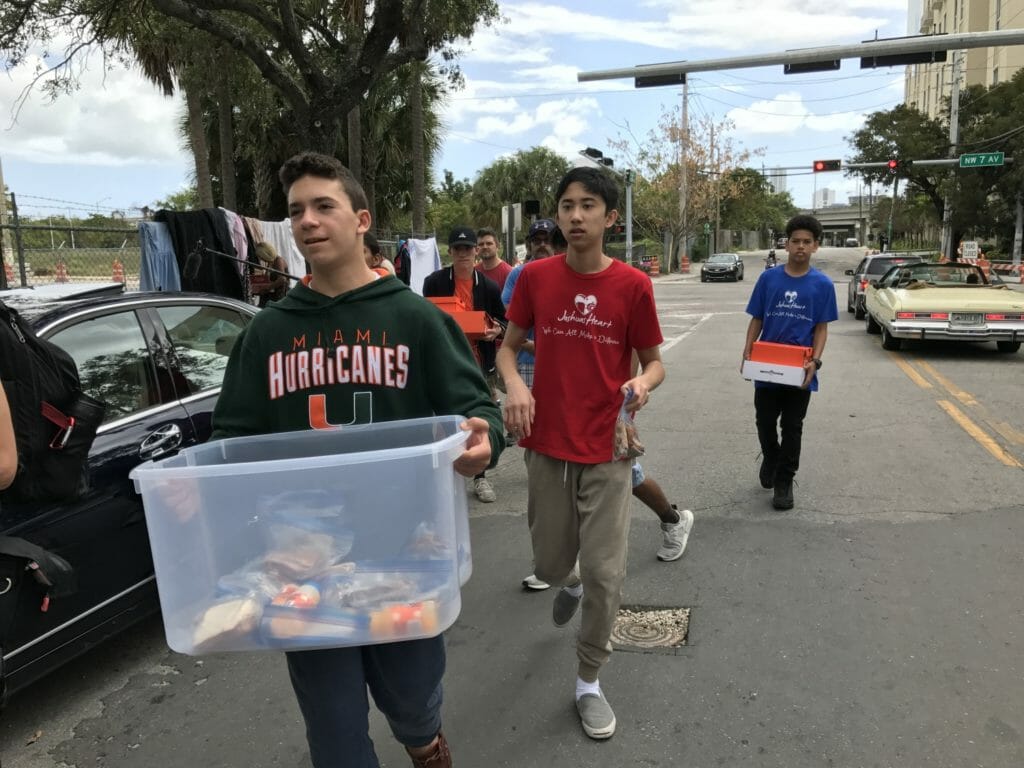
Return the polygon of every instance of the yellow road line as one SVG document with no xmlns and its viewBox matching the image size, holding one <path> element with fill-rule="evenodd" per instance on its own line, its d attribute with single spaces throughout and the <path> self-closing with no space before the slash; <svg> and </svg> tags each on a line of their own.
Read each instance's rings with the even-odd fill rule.
<svg viewBox="0 0 1024 768">
<path fill-rule="evenodd" d="M 1020 462 L 1001 448 L 990 435 L 989 435 L 970 419 L 951 402 L 947 400 L 937 400 L 937 404 L 974 439 L 994 457 L 1006 466 L 1018 468 L 1024 468 Z"/>
<path fill-rule="evenodd" d="M 892 352 L 890 357 L 913 382 L 923 389 L 930 389 L 934 386 L 918 373 L 908 362 L 898 355 L 898 353 Z"/>
<path fill-rule="evenodd" d="M 963 404 L 967 406 L 974 406 L 978 404 L 973 395 L 959 388 L 951 381 L 938 372 L 933 366 L 924 361 L 917 361 L 918 365 L 932 376 L 941 385 Z"/>
</svg>

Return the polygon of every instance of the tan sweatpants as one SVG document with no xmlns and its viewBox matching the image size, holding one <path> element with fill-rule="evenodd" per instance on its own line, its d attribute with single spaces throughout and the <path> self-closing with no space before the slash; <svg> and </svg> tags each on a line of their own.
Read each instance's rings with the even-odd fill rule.
<svg viewBox="0 0 1024 768">
<path fill-rule="evenodd" d="M 601 667 L 611 655 L 610 634 L 619 607 L 626 568 L 631 488 L 631 462 L 623 461 L 589 465 L 563 461 L 526 449 L 525 456 L 528 478 L 528 516 L 537 578 L 554 585 L 572 584 L 582 581 L 584 593 L 581 608 L 581 627 L 577 644 L 578 676 L 586 682 L 596 681 Z M 579 574 L 574 569 L 578 558 Z"/>
</svg>

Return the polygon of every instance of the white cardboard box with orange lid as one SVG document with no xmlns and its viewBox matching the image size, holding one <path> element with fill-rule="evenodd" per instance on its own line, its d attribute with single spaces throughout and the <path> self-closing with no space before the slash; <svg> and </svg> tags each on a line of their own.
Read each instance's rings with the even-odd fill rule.
<svg viewBox="0 0 1024 768">
<path fill-rule="evenodd" d="M 812 358 L 813 352 L 811 347 L 781 344 L 770 342 L 756 341 L 753 345 L 750 358 L 742 364 L 742 377 L 749 380 L 763 381 L 799 387 L 804 383 L 805 374 L 804 363 Z"/>
</svg>

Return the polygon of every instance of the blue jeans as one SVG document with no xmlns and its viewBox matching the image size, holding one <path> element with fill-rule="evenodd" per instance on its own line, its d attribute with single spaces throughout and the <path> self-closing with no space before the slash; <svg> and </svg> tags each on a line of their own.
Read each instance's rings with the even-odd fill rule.
<svg viewBox="0 0 1024 768">
<path fill-rule="evenodd" d="M 367 688 L 372 695 L 377 708 L 384 714 L 396 739 L 408 748 L 429 745 L 441 728 L 442 681 L 446 660 L 443 637 L 377 645 L 312 651 L 290 652 L 286 654 L 290 677 L 305 723 L 313 768 L 380 768 L 369 733 Z"/>
</svg>

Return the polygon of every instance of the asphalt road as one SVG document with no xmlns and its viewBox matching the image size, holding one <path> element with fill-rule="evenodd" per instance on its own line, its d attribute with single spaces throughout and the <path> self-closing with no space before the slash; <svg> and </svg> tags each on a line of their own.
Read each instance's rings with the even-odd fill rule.
<svg viewBox="0 0 1024 768">
<path fill-rule="evenodd" d="M 746 325 L 745 303 L 763 261 L 747 255 L 747 280 L 737 284 L 700 284 L 695 275 L 658 277 L 655 288 L 665 336 L 666 382 L 639 419 L 647 470 L 678 504 L 693 508 L 697 519 L 686 555 L 673 565 L 654 560 L 659 534 L 654 516 L 635 501 L 625 603 L 691 609 L 689 644 L 673 653 L 616 652 L 601 680 L 618 717 L 618 733 L 607 743 L 590 742 L 581 732 L 573 707 L 574 633 L 550 627 L 550 593 L 522 593 L 518 582 L 529 570 L 522 450 L 511 447 L 491 474 L 499 501 L 471 506 L 475 572 L 463 593 L 463 613 L 448 635 L 446 726 L 458 766 L 519 768 L 653 766 L 858 766 L 999 767 L 1024 765 L 1024 602 L 1021 530 L 1024 507 L 1024 404 L 1020 399 L 1024 354 L 998 355 L 994 345 L 909 345 L 899 353 L 885 352 L 845 310 L 845 268 L 854 266 L 862 249 L 821 249 L 816 263 L 838 282 L 840 318 L 831 328 L 819 392 L 812 397 L 793 512 L 775 513 L 758 482 L 751 385 L 737 373 Z M 0 764 L 5 768 L 91 767 L 308 766 L 302 727 L 279 655 L 230 654 L 194 659 L 169 652 L 157 619 L 103 646 L 16 698 L 0 720 Z M 384 766 L 408 765 L 377 714 L 371 727 Z"/>
</svg>

